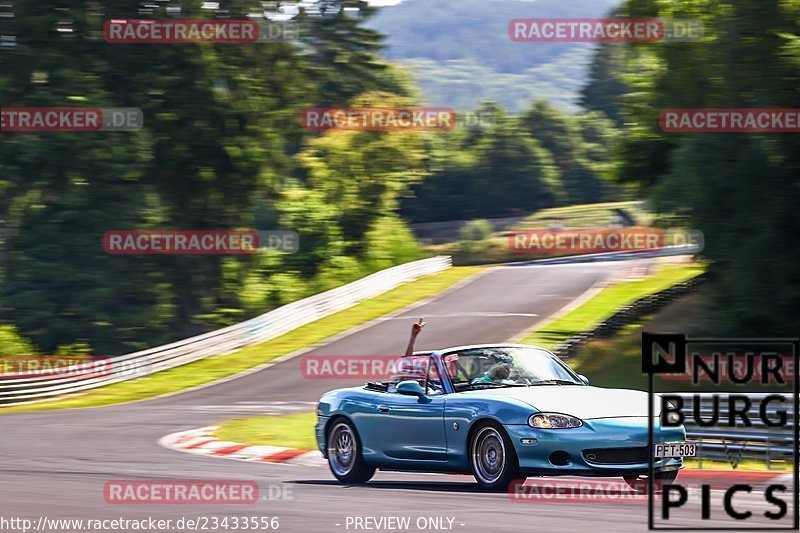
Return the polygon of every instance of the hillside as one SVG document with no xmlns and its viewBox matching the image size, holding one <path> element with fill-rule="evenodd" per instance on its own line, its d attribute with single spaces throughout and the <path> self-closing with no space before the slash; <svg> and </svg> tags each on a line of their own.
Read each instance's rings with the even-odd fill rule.
<svg viewBox="0 0 800 533">
<path fill-rule="evenodd" d="M 534 2 L 519 0 L 407 0 L 399 4 L 381 9 L 369 25 L 387 36 L 385 56 L 413 68 L 429 104 L 466 109 L 474 108 L 483 100 L 491 98 L 510 110 L 518 111 L 526 107 L 533 98 L 543 98 L 567 110 L 576 111 L 577 92 L 586 81 L 590 61 L 596 45 L 591 43 L 514 43 L 507 36 L 508 22 L 514 18 L 537 17 L 567 17 L 584 18 L 605 16 L 620 0 L 539 0 Z"/>
</svg>

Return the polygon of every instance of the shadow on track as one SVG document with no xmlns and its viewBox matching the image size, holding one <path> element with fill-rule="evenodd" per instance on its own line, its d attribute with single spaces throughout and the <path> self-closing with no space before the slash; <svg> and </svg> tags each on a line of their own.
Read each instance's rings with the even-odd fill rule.
<svg viewBox="0 0 800 533">
<path fill-rule="evenodd" d="M 372 481 L 365 484 L 343 484 L 333 480 L 298 480 L 285 482 L 290 484 L 328 486 L 338 486 L 344 489 L 350 488 L 389 489 L 398 490 L 458 493 L 493 494 L 499 494 L 483 490 L 475 483 L 415 481 Z M 646 496 L 626 488 L 594 487 L 588 488 L 577 483 L 557 486 L 566 496 L 562 499 L 584 500 L 635 501 L 646 503 Z M 553 486 L 542 480 L 528 478 L 526 485 L 530 495 L 526 492 L 520 499 L 539 499 L 550 500 L 554 499 Z M 509 493 L 498 493 L 507 495 Z"/>
<path fill-rule="evenodd" d="M 419 481 L 372 481 L 365 484 L 343 484 L 333 480 L 298 480 L 286 483 L 294 483 L 302 485 L 339 486 L 343 488 L 356 488 L 360 487 L 372 489 L 385 489 L 441 492 L 464 493 L 480 493 L 491 494 L 480 489 L 477 483 L 435 482 Z"/>
</svg>

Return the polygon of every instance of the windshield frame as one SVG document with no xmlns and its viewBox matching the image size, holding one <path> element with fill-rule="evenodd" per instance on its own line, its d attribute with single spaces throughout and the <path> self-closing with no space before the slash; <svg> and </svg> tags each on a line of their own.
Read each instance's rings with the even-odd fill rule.
<svg viewBox="0 0 800 533">
<path fill-rule="evenodd" d="M 450 349 L 441 353 L 436 357 L 440 372 L 446 381 L 446 389 L 448 393 L 455 393 L 480 390 L 489 390 L 499 388 L 513 388 L 521 386 L 536 386 L 532 385 L 517 384 L 513 385 L 509 384 L 505 386 L 499 384 L 495 386 L 461 388 L 464 383 L 459 383 L 458 389 L 444 361 L 447 356 L 475 350 L 509 349 L 528 350 L 536 350 L 550 357 L 562 369 L 575 380 L 574 386 L 587 386 L 579 374 L 569 367 L 564 361 L 548 350 L 537 346 L 525 345 L 482 345 L 480 346 L 467 346 Z"/>
</svg>

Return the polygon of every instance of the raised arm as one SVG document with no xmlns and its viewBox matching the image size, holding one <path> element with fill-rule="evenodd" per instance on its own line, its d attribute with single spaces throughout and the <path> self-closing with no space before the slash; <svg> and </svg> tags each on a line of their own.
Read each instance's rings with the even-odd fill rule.
<svg viewBox="0 0 800 533">
<path fill-rule="evenodd" d="M 404 356 L 408 356 L 413 355 L 416 338 L 424 326 L 425 324 L 424 319 L 420 318 L 418 321 L 412 324 L 412 329 L 408 345 Z"/>
</svg>

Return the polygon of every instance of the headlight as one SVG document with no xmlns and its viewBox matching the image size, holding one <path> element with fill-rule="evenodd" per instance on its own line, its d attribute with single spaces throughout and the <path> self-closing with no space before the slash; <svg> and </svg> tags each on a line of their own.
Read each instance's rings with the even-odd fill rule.
<svg viewBox="0 0 800 533">
<path fill-rule="evenodd" d="M 564 429 L 581 427 L 583 423 L 580 419 L 567 415 L 548 413 L 539 413 L 530 416 L 528 422 L 531 427 L 542 429 Z"/>
</svg>

